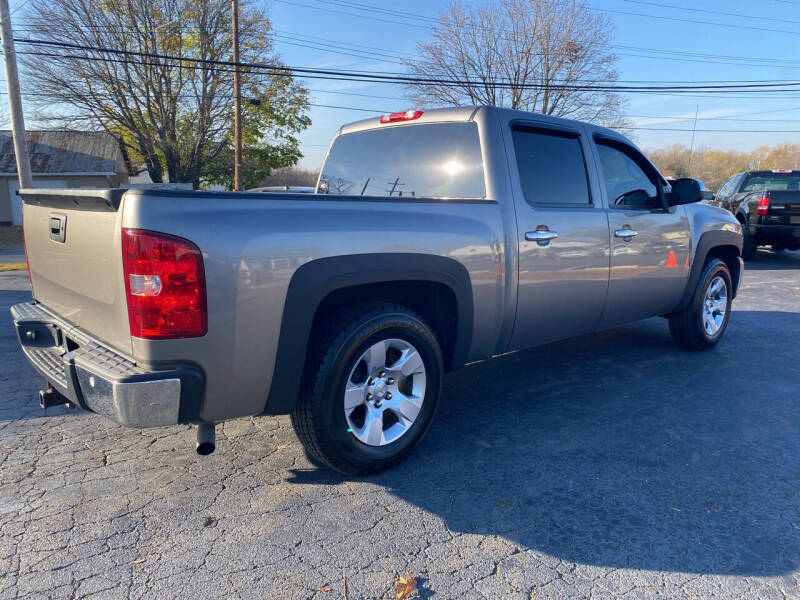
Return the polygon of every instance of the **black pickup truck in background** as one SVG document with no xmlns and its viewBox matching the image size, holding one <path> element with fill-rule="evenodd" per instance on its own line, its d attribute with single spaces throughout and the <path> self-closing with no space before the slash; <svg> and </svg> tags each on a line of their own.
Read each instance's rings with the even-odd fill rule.
<svg viewBox="0 0 800 600">
<path fill-rule="evenodd" d="M 754 258 L 758 246 L 770 245 L 774 251 L 791 250 L 800 250 L 800 170 L 755 170 L 735 174 L 719 189 L 715 199 L 711 203 L 731 211 L 742 224 L 744 237 L 742 256 L 743 260 L 750 260 Z"/>
</svg>

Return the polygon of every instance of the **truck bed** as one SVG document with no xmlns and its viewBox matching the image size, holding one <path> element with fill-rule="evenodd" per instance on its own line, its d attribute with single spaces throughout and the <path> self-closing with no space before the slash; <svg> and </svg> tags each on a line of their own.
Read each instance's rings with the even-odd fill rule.
<svg viewBox="0 0 800 600">
<path fill-rule="evenodd" d="M 512 317 L 504 330 L 501 321 L 506 303 L 508 280 L 502 216 L 496 202 L 489 200 L 369 198 L 354 196 L 135 190 L 23 190 L 25 233 L 35 301 L 143 369 L 169 369 L 178 361 L 199 366 L 205 377 L 205 396 L 225 400 L 202 404 L 199 417 L 207 421 L 270 412 L 267 402 L 276 363 L 276 356 L 288 286 L 299 266 L 319 258 L 388 253 L 446 257 L 461 264 L 470 273 L 475 314 L 485 315 L 476 320 L 468 359 L 484 358 L 504 349 Z M 121 250 L 121 228 L 158 231 L 189 240 L 199 247 L 204 260 L 208 308 L 208 332 L 202 338 L 151 340 L 130 336 Z M 53 217 L 64 223 L 64 241 L 57 241 L 58 226 L 50 228 Z"/>
</svg>

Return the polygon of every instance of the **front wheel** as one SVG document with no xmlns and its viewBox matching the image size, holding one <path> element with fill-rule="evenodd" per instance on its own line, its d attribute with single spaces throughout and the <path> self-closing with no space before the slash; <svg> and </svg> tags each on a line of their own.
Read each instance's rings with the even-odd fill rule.
<svg viewBox="0 0 800 600">
<path fill-rule="evenodd" d="M 439 400 L 443 369 L 442 355 L 438 342 L 430 327 L 418 315 L 402 306 L 385 303 L 371 303 L 328 317 L 328 332 L 318 331 L 306 370 L 308 383 L 292 414 L 292 425 L 310 456 L 344 474 L 366 475 L 390 468 L 405 459 L 420 443 L 429 429 Z"/>
<path fill-rule="evenodd" d="M 715 258 L 710 260 L 704 267 L 689 305 L 684 311 L 669 314 L 669 327 L 673 338 L 680 347 L 698 350 L 704 350 L 714 347 L 722 337 L 727 326 L 731 310 L 732 290 L 730 271 L 722 260 Z"/>
<path fill-rule="evenodd" d="M 750 261 L 755 258 L 757 251 L 757 245 L 754 239 L 750 234 L 748 224 L 741 222 L 743 239 L 743 245 L 741 255 L 743 260 Z"/>
</svg>

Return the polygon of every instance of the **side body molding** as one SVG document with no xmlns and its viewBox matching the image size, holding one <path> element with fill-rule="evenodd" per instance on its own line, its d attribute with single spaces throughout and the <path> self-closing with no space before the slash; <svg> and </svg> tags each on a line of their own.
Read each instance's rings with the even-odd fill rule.
<svg viewBox="0 0 800 600">
<path fill-rule="evenodd" d="M 458 316 L 455 345 L 451 368 L 458 368 L 466 362 L 472 338 L 473 316 L 472 285 L 467 269 L 454 259 L 434 255 L 411 253 L 378 253 L 331 257 L 314 260 L 299 267 L 291 278 L 284 305 L 274 374 L 263 414 L 286 414 L 293 409 L 299 394 L 304 371 L 304 366 L 312 325 L 317 308 L 329 293 L 348 287 L 385 282 L 408 281 L 423 281 L 443 284 L 452 291 L 456 299 Z"/>
</svg>

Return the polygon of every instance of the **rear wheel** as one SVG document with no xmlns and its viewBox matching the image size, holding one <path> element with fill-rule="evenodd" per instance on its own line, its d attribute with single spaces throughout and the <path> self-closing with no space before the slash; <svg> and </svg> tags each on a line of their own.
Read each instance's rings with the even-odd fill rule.
<svg viewBox="0 0 800 600">
<path fill-rule="evenodd" d="M 714 347 L 722 337 L 727 326 L 731 309 L 732 286 L 730 273 L 726 264 L 720 259 L 712 258 L 704 267 L 689 305 L 685 310 L 669 315 L 669 327 L 673 338 L 678 345 L 684 348 L 703 350 Z"/>
<path fill-rule="evenodd" d="M 298 436 L 309 454 L 315 459 L 336 470 L 347 474 L 364 475 L 382 471 L 404 460 L 420 443 L 430 427 L 439 399 L 443 369 L 443 363 L 438 341 L 428 325 L 415 313 L 401 306 L 385 303 L 370 303 L 330 316 L 327 332 L 320 332 L 312 350 L 307 371 L 308 383 L 292 414 L 292 422 Z"/>
</svg>

